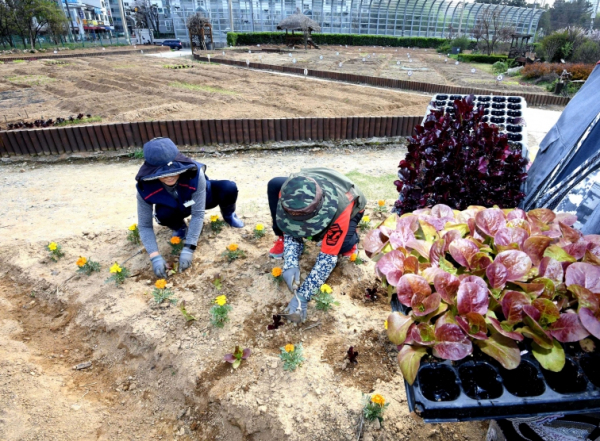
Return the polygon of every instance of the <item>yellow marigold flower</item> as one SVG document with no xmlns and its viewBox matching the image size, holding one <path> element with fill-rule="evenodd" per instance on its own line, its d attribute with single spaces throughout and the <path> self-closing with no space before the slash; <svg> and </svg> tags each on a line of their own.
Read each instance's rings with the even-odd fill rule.
<svg viewBox="0 0 600 441">
<path fill-rule="evenodd" d="M 289 353 L 294 351 L 295 349 L 294 345 L 292 344 L 286 344 L 285 348 L 284 346 L 285 351 Z"/>
<path fill-rule="evenodd" d="M 178 236 L 174 236 L 170 238 L 170 243 L 174 245 L 177 245 L 181 243 L 181 238 Z"/>
<path fill-rule="evenodd" d="M 48 246 L 48 249 L 52 251 L 56 250 L 57 248 L 57 244 L 55 242 L 51 242 Z"/>
<path fill-rule="evenodd" d="M 119 263 L 116 263 L 110 267 L 110 273 L 119 273 L 123 270 L 122 269 L 118 264 Z"/>
<path fill-rule="evenodd" d="M 371 398 L 371 402 L 372 402 L 381 406 L 384 406 L 385 402 L 385 400 L 383 396 L 379 394 L 374 394 Z"/>
<path fill-rule="evenodd" d="M 257 232 L 258 231 L 263 231 L 264 229 L 264 224 L 260 223 L 258 223 L 255 228 Z"/>
<path fill-rule="evenodd" d="M 273 277 L 278 277 L 282 275 L 282 269 L 280 267 L 277 267 L 273 268 L 271 273 Z"/>
<path fill-rule="evenodd" d="M 132 224 L 129 228 L 130 231 L 135 231 L 137 228 L 137 224 Z"/>
<path fill-rule="evenodd" d="M 370 222 L 370 217 L 368 216 L 364 216 L 362 219 L 362 221 L 367 223 Z"/>
<path fill-rule="evenodd" d="M 227 299 L 225 295 L 221 295 L 221 296 L 216 297 L 215 302 L 217 305 L 222 306 L 226 304 L 227 303 Z"/>
<path fill-rule="evenodd" d="M 329 285 L 325 284 L 324 284 L 320 287 L 320 291 L 328 294 L 332 293 L 332 289 Z"/>
<path fill-rule="evenodd" d="M 83 267 L 87 262 L 87 258 L 80 256 L 78 260 L 76 261 L 76 265 L 80 267 Z"/>
<path fill-rule="evenodd" d="M 155 282 L 155 287 L 159 289 L 163 289 L 165 288 L 167 283 L 165 279 L 160 279 Z"/>
<path fill-rule="evenodd" d="M 213 222 L 217 222 L 219 220 L 219 216 L 217 215 L 211 215 L 210 217 L 210 221 Z"/>
<path fill-rule="evenodd" d="M 385 206 L 386 202 L 385 200 L 378 200 L 378 206 L 381 207 Z"/>
<path fill-rule="evenodd" d="M 355 262 L 357 258 L 357 253 L 355 253 L 350 256 L 350 260 L 351 262 Z"/>
<path fill-rule="evenodd" d="M 227 250 L 233 252 L 237 251 L 238 247 L 238 245 L 234 243 L 231 244 L 227 246 Z"/>
<path fill-rule="evenodd" d="M 384 323 L 384 327 L 387 331 L 388 327 L 388 322 L 386 319 Z"/>
</svg>

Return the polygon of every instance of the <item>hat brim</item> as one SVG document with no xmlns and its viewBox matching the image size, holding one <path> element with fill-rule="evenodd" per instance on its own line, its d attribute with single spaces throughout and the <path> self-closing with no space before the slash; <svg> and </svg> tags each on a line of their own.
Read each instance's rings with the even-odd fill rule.
<svg viewBox="0 0 600 441">
<path fill-rule="evenodd" d="M 328 227 L 333 220 L 337 211 L 337 194 L 334 186 L 325 180 L 316 178 L 316 180 L 323 191 L 323 204 L 317 213 L 309 219 L 303 220 L 296 220 L 286 212 L 283 208 L 280 200 L 278 201 L 276 213 L 276 221 L 279 228 L 285 233 L 297 238 L 307 238 L 316 236 Z"/>
<path fill-rule="evenodd" d="M 178 162 L 172 162 L 170 166 L 166 165 L 158 168 L 149 175 L 143 177 L 142 180 L 144 181 L 155 180 L 161 178 L 172 176 L 179 175 L 183 173 L 188 170 L 195 169 L 198 167 L 194 164 L 185 164 Z"/>
</svg>

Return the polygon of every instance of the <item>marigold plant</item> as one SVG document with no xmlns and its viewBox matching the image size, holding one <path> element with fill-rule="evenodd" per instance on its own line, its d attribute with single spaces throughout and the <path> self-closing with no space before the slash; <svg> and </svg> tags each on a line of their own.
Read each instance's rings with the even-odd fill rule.
<svg viewBox="0 0 600 441">
<path fill-rule="evenodd" d="M 78 267 L 77 272 L 82 273 L 89 276 L 94 272 L 99 272 L 101 267 L 99 263 L 87 259 L 86 257 L 80 256 L 76 262 L 76 264 Z"/>
<path fill-rule="evenodd" d="M 283 273 L 282 269 L 279 267 L 274 267 L 271 272 L 271 276 L 273 280 L 276 284 L 279 284 L 283 279 L 282 275 Z"/>
<path fill-rule="evenodd" d="M 303 356 L 303 349 L 302 344 L 295 345 L 291 344 L 286 344 L 285 347 L 280 348 L 280 358 L 283 362 L 283 366 L 284 370 L 289 371 L 294 371 L 305 359 Z"/>
<path fill-rule="evenodd" d="M 157 304 L 160 304 L 166 301 L 174 304 L 177 303 L 177 299 L 173 297 L 174 295 L 173 291 L 166 288 L 168 282 L 164 279 L 158 279 L 155 283 L 155 287 L 152 293 L 154 299 Z"/>
<path fill-rule="evenodd" d="M 339 307 L 340 303 L 336 301 L 331 294 L 333 291 L 331 287 L 327 284 L 323 284 L 319 289 L 315 291 L 315 295 L 313 296 L 313 300 L 315 300 L 315 308 L 326 312 L 330 310 L 334 305 Z"/>
<path fill-rule="evenodd" d="M 244 251 L 239 249 L 238 245 L 234 243 L 232 243 L 226 247 L 226 251 L 222 255 L 227 258 L 229 262 L 230 262 L 237 259 L 241 257 L 245 257 L 245 253 Z"/>
<path fill-rule="evenodd" d="M 114 282 L 116 286 L 122 285 L 128 277 L 129 277 L 130 273 L 128 269 L 120 266 L 116 261 L 109 269 L 109 271 L 112 275 L 106 280 L 106 283 Z"/>
<path fill-rule="evenodd" d="M 47 246 L 47 248 L 50 254 L 50 259 L 56 262 L 61 258 L 64 257 L 64 253 L 62 250 L 61 246 L 55 242 L 50 242 Z"/>
<path fill-rule="evenodd" d="M 158 289 L 163 289 L 166 287 L 167 283 L 168 282 L 164 279 L 160 279 L 155 282 L 155 287 Z"/>
<path fill-rule="evenodd" d="M 227 302 L 227 298 L 224 294 L 220 296 L 216 297 L 214 301 L 215 305 L 211 308 L 209 312 L 211 316 L 210 321 L 212 325 L 218 328 L 223 328 L 225 324 L 229 321 L 228 313 L 233 309 Z"/>
<path fill-rule="evenodd" d="M 218 215 L 211 215 L 210 218 L 210 225 L 211 229 L 214 233 L 219 234 L 222 230 L 225 224 L 225 222 L 221 219 L 220 219 Z"/>
<path fill-rule="evenodd" d="M 184 246 L 183 240 L 178 236 L 172 236 L 170 240 L 170 244 L 172 249 L 171 252 L 172 255 L 177 255 L 180 253 Z"/>
<path fill-rule="evenodd" d="M 383 420 L 383 413 L 390 403 L 386 403 L 384 397 L 379 394 L 373 394 L 372 396 L 366 395 L 363 396 L 363 415 L 366 421 L 374 421 L 376 418 L 381 423 Z"/>
<path fill-rule="evenodd" d="M 359 229 L 364 232 L 365 231 L 371 229 L 370 218 L 371 217 L 364 215 L 358 225 Z"/>
<path fill-rule="evenodd" d="M 384 200 L 378 200 L 377 203 L 377 207 L 375 208 L 375 212 L 384 213 L 388 211 L 386 205 L 386 201 Z"/>
<path fill-rule="evenodd" d="M 141 242 L 138 226 L 137 224 L 132 224 L 128 229 L 127 240 L 132 243 L 138 246 Z"/>
<path fill-rule="evenodd" d="M 255 238 L 259 239 L 265 236 L 265 229 L 264 224 L 260 223 L 258 223 L 255 227 L 254 231 L 253 232 Z"/>
</svg>

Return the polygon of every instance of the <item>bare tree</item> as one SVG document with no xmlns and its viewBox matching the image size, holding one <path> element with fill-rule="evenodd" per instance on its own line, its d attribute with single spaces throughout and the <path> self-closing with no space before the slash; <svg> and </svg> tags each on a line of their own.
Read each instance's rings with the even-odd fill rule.
<svg viewBox="0 0 600 441">
<path fill-rule="evenodd" d="M 158 33 L 159 31 L 159 17 L 157 4 L 153 3 L 149 0 L 136 0 L 132 8 L 133 16 L 136 27 L 142 29 L 146 28 L 149 29 L 152 42 L 154 31 Z"/>
<path fill-rule="evenodd" d="M 488 56 L 492 54 L 497 43 L 510 40 L 510 39 L 515 30 L 511 27 L 506 25 L 501 16 L 501 8 L 500 8 L 488 6 L 483 12 L 474 28 L 473 33 L 474 38 L 475 36 L 475 31 L 485 45 L 485 49 Z"/>
</svg>

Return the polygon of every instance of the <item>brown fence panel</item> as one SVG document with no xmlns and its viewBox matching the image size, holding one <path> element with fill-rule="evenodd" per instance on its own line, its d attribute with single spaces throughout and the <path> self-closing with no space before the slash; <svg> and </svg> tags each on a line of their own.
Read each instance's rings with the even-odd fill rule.
<svg viewBox="0 0 600 441">
<path fill-rule="evenodd" d="M 86 151 L 95 151 L 94 146 L 87 129 L 87 126 L 80 126 L 79 129 L 84 143 L 86 147 Z"/>
<path fill-rule="evenodd" d="M 137 146 L 136 145 L 133 134 L 132 128 L 130 123 L 123 123 L 122 125 L 123 129 L 127 142 L 128 146 L 133 147 Z"/>
<path fill-rule="evenodd" d="M 214 120 L 216 139 L 217 137 L 217 143 L 220 145 L 224 144 L 224 137 L 223 130 L 224 132 L 223 121 L 221 120 Z"/>
<path fill-rule="evenodd" d="M 147 137 L 145 141 L 147 142 L 156 137 L 158 136 L 154 134 L 152 123 L 152 122 L 143 122 L 146 131 Z M 173 141 L 175 141 L 175 138 L 172 138 Z M 178 142 L 177 142 L 178 144 L 180 143 Z"/>
<path fill-rule="evenodd" d="M 291 118 L 286 118 L 285 121 L 285 134 L 286 136 L 285 141 L 291 141 L 294 139 L 293 136 L 293 119 Z"/>
<path fill-rule="evenodd" d="M 275 122 L 273 118 L 267 120 L 268 140 L 269 141 L 274 141 L 276 140 L 275 135 Z"/>
<path fill-rule="evenodd" d="M 241 120 L 242 124 L 242 129 L 243 143 L 247 145 L 248 144 L 250 144 L 250 130 L 249 123 L 248 119 L 245 118 Z"/>
<path fill-rule="evenodd" d="M 263 142 L 262 124 L 262 120 L 258 119 L 254 119 L 256 120 L 253 120 L 254 124 L 256 140 L 256 142 L 261 143 Z"/>
<path fill-rule="evenodd" d="M 126 148 L 130 146 L 124 130 L 123 125 L 122 123 L 118 123 L 116 124 L 115 125 L 116 131 L 118 134 L 121 146 L 121 148 Z"/>
<path fill-rule="evenodd" d="M 248 143 L 256 143 L 256 137 L 255 120 L 253 119 L 249 119 L 245 121 L 247 121 L 248 133 Z"/>
<path fill-rule="evenodd" d="M 244 143 L 243 134 L 243 128 L 242 121 L 238 119 L 234 120 L 230 120 L 231 133 L 231 142 L 234 143 L 238 144 L 242 144 Z"/>
<path fill-rule="evenodd" d="M 101 151 L 103 151 L 107 150 L 108 144 L 103 131 L 102 126 L 98 125 L 94 125 L 93 128 Z M 66 152 L 66 145 L 63 145 L 63 147 Z M 61 136 L 61 142 L 63 139 L 62 134 Z M 59 134 L 63 131 L 60 131 L 59 133 Z"/>
<path fill-rule="evenodd" d="M 21 134 L 22 134 L 25 145 L 30 155 L 35 155 L 44 153 L 35 133 L 34 134 L 35 130 L 20 130 Z"/>
<path fill-rule="evenodd" d="M 28 152 L 22 144 L 21 138 L 16 136 L 17 132 L 18 131 L 10 131 L 6 132 L 9 139 L 10 145 L 12 146 L 13 152 L 17 155 L 23 155 L 28 154 Z"/>
<path fill-rule="evenodd" d="M 66 135 L 67 142 L 68 142 L 70 150 L 73 152 L 78 152 L 79 148 L 75 139 L 72 129 L 72 127 L 66 127 L 62 130 Z M 109 129 L 105 127 L 107 126 L 103 126 L 103 130 L 107 130 Z"/>
<path fill-rule="evenodd" d="M 143 146 L 143 137 L 141 133 L 140 132 L 140 127 L 139 123 L 135 122 L 129 124 L 133 135 L 134 143 L 137 146 Z"/>
<path fill-rule="evenodd" d="M 282 123 L 283 119 L 277 118 L 273 120 L 274 128 L 274 141 L 279 142 L 282 140 Z"/>
<path fill-rule="evenodd" d="M 83 136 L 81 132 L 81 128 L 77 126 L 73 126 L 72 129 L 77 145 L 78 150 L 81 151 L 91 151 L 91 148 L 88 148 L 88 146 L 85 142 Z"/>
<path fill-rule="evenodd" d="M 219 144 L 219 142 L 217 134 L 217 130 L 215 120 L 208 120 L 208 124 L 210 136 L 210 138 L 213 144 Z"/>
<path fill-rule="evenodd" d="M 7 136 L 7 132 L 0 132 L 0 156 L 7 156 L 12 154 L 13 153 L 12 146 L 11 146 Z"/>
<path fill-rule="evenodd" d="M 324 123 L 323 118 L 317 118 L 317 140 L 322 141 L 324 138 Z"/>
<path fill-rule="evenodd" d="M 229 144 L 231 143 L 231 139 L 230 120 L 223 120 L 221 121 L 222 127 L 223 139 L 225 144 Z"/>
<path fill-rule="evenodd" d="M 62 141 L 60 135 L 60 130 L 58 129 L 50 129 L 50 133 L 52 138 L 53 143 L 57 152 L 57 153 L 61 154 L 66 152 L 65 148 L 62 143 Z"/>
<path fill-rule="evenodd" d="M 114 150 L 116 146 L 116 144 L 112 136 L 110 128 L 108 125 L 102 125 L 101 131 L 103 133 L 106 144 L 106 148 L 110 150 Z"/>
<path fill-rule="evenodd" d="M 265 143 L 269 141 L 270 140 L 269 131 L 269 119 L 263 119 L 261 120 L 262 128 L 262 142 Z"/>
</svg>

